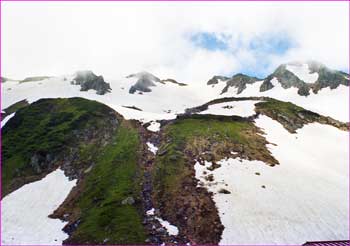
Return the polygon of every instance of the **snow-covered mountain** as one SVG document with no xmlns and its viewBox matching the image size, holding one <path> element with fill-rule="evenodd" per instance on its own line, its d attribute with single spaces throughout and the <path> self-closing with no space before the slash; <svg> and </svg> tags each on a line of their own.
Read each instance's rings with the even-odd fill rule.
<svg viewBox="0 0 350 246">
<path fill-rule="evenodd" d="M 320 63 L 313 61 L 307 62 L 293 62 L 281 65 L 271 74 L 264 79 L 260 79 L 242 74 L 237 74 L 230 78 L 222 76 L 215 76 L 207 82 L 207 85 L 214 85 L 220 82 L 227 84 L 221 92 L 221 94 L 227 93 L 229 87 L 237 88 L 236 94 L 240 94 L 246 89 L 247 85 L 257 82 L 262 81 L 264 82 L 260 84 L 259 91 L 264 92 L 273 89 L 275 86 L 272 80 L 276 80 L 284 89 L 297 88 L 299 95 L 306 96 L 310 95 L 310 91 L 316 94 L 321 90 L 325 88 L 334 89 L 341 85 L 350 86 L 349 75 L 341 71 L 332 70 Z"/>
<path fill-rule="evenodd" d="M 285 101 L 289 101 L 319 113 L 330 116 L 343 121 L 349 121 L 348 113 L 349 93 L 349 86 L 350 84 L 349 75 L 343 72 L 329 69 L 324 65 L 314 61 L 304 63 L 294 62 L 280 65 L 273 73 L 264 79 L 260 79 L 241 74 L 236 74 L 231 78 L 227 78 L 220 76 L 215 76 L 207 82 L 207 86 L 213 90 L 214 97 L 220 97 L 239 96 L 243 97 L 250 96 L 266 96 Z"/>
<path fill-rule="evenodd" d="M 2 201 L 2 244 L 160 244 L 164 243 L 199 244 L 301 244 L 307 241 L 348 240 L 349 148 L 349 75 L 339 71 L 334 71 L 319 63 L 313 61 L 282 64 L 267 78 L 258 78 L 238 73 L 231 77 L 215 76 L 206 83 L 196 84 L 179 82 L 174 79 L 163 79 L 145 71 L 118 78 L 106 78 L 91 71 L 79 71 L 71 75 L 30 77 L 19 81 L 3 79 L 1 84 L 2 167 L 3 194 Z"/>
</svg>

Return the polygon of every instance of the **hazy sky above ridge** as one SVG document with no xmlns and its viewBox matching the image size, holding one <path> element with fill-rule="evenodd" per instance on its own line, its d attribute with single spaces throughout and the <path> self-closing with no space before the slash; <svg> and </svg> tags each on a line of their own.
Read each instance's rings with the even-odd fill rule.
<svg viewBox="0 0 350 246">
<path fill-rule="evenodd" d="M 29 76 L 70 74 L 77 70 L 90 69 L 99 75 L 110 78 L 123 76 L 143 70 L 149 71 L 162 78 L 169 77 L 188 83 L 203 83 L 214 75 L 230 75 L 239 72 L 262 77 L 271 72 L 281 63 L 298 60 L 317 60 L 332 68 L 347 71 L 349 64 L 349 2 L 344 2 L 2 2 L 1 23 L 1 54 L 2 76 L 19 79 Z"/>
</svg>

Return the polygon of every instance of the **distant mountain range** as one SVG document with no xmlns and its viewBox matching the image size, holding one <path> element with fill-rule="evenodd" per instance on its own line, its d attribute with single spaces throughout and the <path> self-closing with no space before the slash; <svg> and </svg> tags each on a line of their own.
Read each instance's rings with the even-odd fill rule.
<svg viewBox="0 0 350 246">
<path fill-rule="evenodd" d="M 317 94 L 320 89 L 327 88 L 334 89 L 341 85 L 350 86 L 349 74 L 340 71 L 332 70 L 320 63 L 313 61 L 304 63 L 298 62 L 293 62 L 280 65 L 274 72 L 263 79 L 261 79 L 242 74 L 236 74 L 230 78 L 222 76 L 215 76 L 207 82 L 207 85 L 213 85 L 221 83 L 226 83 L 226 86 L 222 89 L 221 94 L 227 93 L 229 87 L 237 88 L 237 94 L 242 93 L 246 88 L 248 84 L 253 84 L 259 81 L 263 81 L 260 86 L 259 90 L 262 92 L 270 90 L 275 87 L 273 80 L 275 79 L 285 90 L 293 87 L 298 89 L 298 94 L 304 96 L 310 95 L 310 92 Z"/>
</svg>

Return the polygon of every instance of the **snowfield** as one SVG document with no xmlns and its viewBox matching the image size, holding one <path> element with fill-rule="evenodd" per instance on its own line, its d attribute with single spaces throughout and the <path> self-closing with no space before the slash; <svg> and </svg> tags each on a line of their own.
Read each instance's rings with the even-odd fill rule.
<svg viewBox="0 0 350 246">
<path fill-rule="evenodd" d="M 84 91 L 80 91 L 80 85 L 71 85 L 72 76 L 63 76 L 59 77 L 54 77 L 40 81 L 20 83 L 17 81 L 11 81 L 1 84 L 2 88 L 2 93 L 1 102 L 2 108 L 6 108 L 11 105 L 21 100 L 26 99 L 31 103 L 42 98 L 62 98 L 81 97 L 100 102 L 105 104 L 114 109 L 121 114 L 127 119 L 135 119 L 144 122 L 166 119 L 174 119 L 177 113 L 183 113 L 186 108 L 193 107 L 199 105 L 203 101 L 199 101 L 191 95 L 191 90 L 186 86 L 181 86 L 171 83 L 157 83 L 157 86 L 151 87 L 152 92 L 140 94 L 139 93 L 129 94 L 129 88 L 135 83 L 136 79 L 130 79 L 122 78 L 114 80 L 106 80 L 112 88 L 111 92 L 103 95 L 97 95 L 95 90 Z M 143 110 L 141 111 L 123 107 L 123 105 L 132 105 Z"/>
<path fill-rule="evenodd" d="M 137 78 L 124 78 L 105 80 L 110 84 L 112 91 L 103 95 L 96 95 L 95 90 L 84 91 L 80 91 L 80 86 L 70 84 L 73 76 L 61 76 L 59 77 L 54 77 L 40 81 L 20 83 L 17 81 L 8 81 L 1 84 L 2 90 L 1 104 L 3 109 L 21 100 L 26 99 L 31 103 L 42 98 L 58 98 L 83 97 L 91 100 L 95 100 L 105 104 L 114 109 L 121 114 L 127 119 L 135 119 L 144 123 L 158 120 L 167 119 L 167 120 L 176 118 L 176 114 L 183 113 L 185 109 L 197 106 L 219 97 L 228 97 L 265 96 L 270 97 L 284 101 L 289 101 L 294 103 L 307 109 L 345 122 L 349 122 L 349 87 L 341 85 L 335 89 L 324 88 L 315 95 L 312 91 L 308 97 L 297 95 L 297 88 L 283 89 L 276 79 L 271 82 L 276 86 L 272 89 L 264 92 L 260 92 L 260 86 L 263 81 L 259 81 L 253 84 L 248 84 L 246 89 L 242 93 L 237 95 L 237 89 L 230 87 L 227 93 L 220 95 L 222 90 L 226 84 L 223 82 L 211 86 L 195 84 L 186 86 L 181 86 L 171 83 L 156 83 L 157 86 L 151 87 L 152 92 L 140 94 L 136 92 L 135 94 L 129 94 L 129 88 L 136 82 Z M 123 107 L 123 105 L 132 105 L 143 110 L 141 111 Z"/>
<path fill-rule="evenodd" d="M 305 63 L 306 64 L 290 64 L 286 65 L 286 69 L 293 73 L 295 75 L 301 80 L 307 83 L 312 83 L 316 82 L 319 76 L 318 73 L 311 73 L 310 68 L 309 70 L 309 65 Z"/>
<path fill-rule="evenodd" d="M 332 90 L 329 88 L 324 88 L 315 95 L 311 90 L 309 97 L 301 96 L 297 93 L 298 89 L 294 88 L 284 89 L 277 81 L 272 83 L 276 86 L 272 89 L 264 92 L 260 92 L 259 89 L 263 81 L 261 81 L 247 86 L 247 88 L 240 94 L 238 96 L 242 97 L 255 96 L 264 96 L 273 98 L 284 101 L 291 102 L 308 110 L 321 114 L 325 116 L 329 116 L 335 119 L 345 122 L 349 122 L 349 87 L 340 84 L 338 88 Z M 229 95 L 225 93 L 221 97 L 236 96 L 236 95 Z"/>
<path fill-rule="evenodd" d="M 54 212 L 65 199 L 71 190 L 76 184 L 76 180 L 69 181 L 62 170 L 58 169 L 39 181 L 27 184 L 3 198 L 1 203 L 2 209 L 1 243 L 8 245 L 30 244 L 35 245 L 42 244 L 61 245 L 63 240 L 68 239 L 68 235 L 61 230 L 67 223 L 56 219 L 52 219 L 47 216 Z"/>
<path fill-rule="evenodd" d="M 14 113 L 11 114 L 7 116 L 3 119 L 2 118 L 1 124 L 1 128 L 3 128 L 8 121 L 16 114 Z"/>
<path fill-rule="evenodd" d="M 153 121 L 151 121 L 149 126 L 146 128 L 150 131 L 156 132 L 160 130 L 160 128 L 161 124 L 157 122 Z"/>
<path fill-rule="evenodd" d="M 256 124 L 265 130 L 267 141 L 278 145 L 269 145 L 269 149 L 280 164 L 274 167 L 270 167 L 262 162 L 233 159 L 229 159 L 220 161 L 221 167 L 211 172 L 205 168 L 211 165 L 207 162 L 205 166 L 195 163 L 196 176 L 204 186 L 214 193 L 214 200 L 218 208 L 221 221 L 225 227 L 220 244 L 285 244 L 302 244 L 307 241 L 340 240 L 349 238 L 349 174 L 348 151 L 349 147 L 348 134 L 333 127 L 316 123 L 307 125 L 297 131 L 297 134 L 290 134 L 277 122 L 263 115 L 256 120 Z M 204 179 L 204 169 L 208 174 L 213 174 L 214 182 L 209 182 Z M 232 193 L 228 194 L 217 193 L 221 189 L 226 189 Z"/>
<path fill-rule="evenodd" d="M 215 105 L 209 105 L 207 110 L 201 112 L 198 114 L 204 114 L 221 115 L 230 116 L 235 115 L 243 117 L 247 117 L 255 114 L 255 110 L 254 112 L 256 102 L 257 103 L 261 101 L 237 101 L 233 102 L 230 102 L 214 104 Z"/>
</svg>

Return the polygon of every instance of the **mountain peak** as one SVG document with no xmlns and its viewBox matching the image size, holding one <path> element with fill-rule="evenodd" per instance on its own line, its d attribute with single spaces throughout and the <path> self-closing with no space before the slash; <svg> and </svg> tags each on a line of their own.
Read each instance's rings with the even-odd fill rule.
<svg viewBox="0 0 350 246">
<path fill-rule="evenodd" d="M 175 84 L 179 86 L 186 86 L 187 84 L 182 83 L 178 82 L 175 80 L 170 78 L 163 80 L 156 76 L 146 71 L 142 71 L 137 73 L 126 76 L 126 78 L 136 78 L 137 80 L 135 84 L 130 87 L 129 92 L 130 94 L 134 94 L 138 90 L 140 95 L 144 92 L 150 92 L 152 91 L 150 87 L 154 87 L 157 86 L 157 83 L 164 84 L 169 82 L 170 83 Z"/>
<path fill-rule="evenodd" d="M 81 87 L 81 91 L 86 91 L 92 89 L 96 91 L 96 94 L 102 95 L 108 92 L 110 92 L 111 89 L 109 83 L 105 83 L 103 76 L 99 76 L 95 75 L 92 71 L 88 70 L 81 70 L 83 71 L 78 71 L 74 74 L 74 78 L 71 82 L 71 84 L 78 85 L 82 86 Z"/>
</svg>

